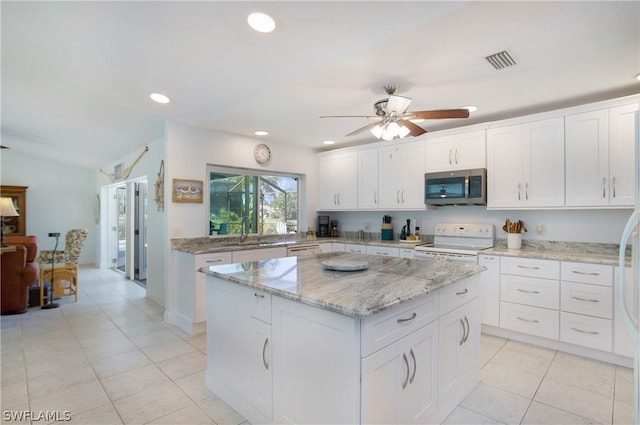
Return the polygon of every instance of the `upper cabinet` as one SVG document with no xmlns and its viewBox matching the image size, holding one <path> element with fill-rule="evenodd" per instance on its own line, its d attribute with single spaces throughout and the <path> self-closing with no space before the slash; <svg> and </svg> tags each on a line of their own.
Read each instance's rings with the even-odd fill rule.
<svg viewBox="0 0 640 425">
<path fill-rule="evenodd" d="M 487 134 L 487 164 L 488 208 L 522 208 L 563 207 L 564 200 L 564 119 L 560 117 L 498 128 L 488 129 Z"/>
<path fill-rule="evenodd" d="M 427 136 L 426 147 L 426 172 L 437 172 L 481 168 L 486 168 L 485 130 L 476 130 L 473 131 L 434 137 Z"/>
<path fill-rule="evenodd" d="M 357 209 L 358 204 L 357 200 L 358 168 L 358 154 L 354 151 L 323 155 L 320 159 L 319 173 L 320 179 L 319 209 L 326 210 Z"/>
<path fill-rule="evenodd" d="M 378 171 L 379 207 L 387 209 L 424 209 L 425 144 L 424 139 L 412 142 L 398 143 L 379 148 L 378 153 Z"/>
<path fill-rule="evenodd" d="M 378 148 L 373 149 L 366 149 L 358 151 L 358 208 L 363 209 L 376 209 L 379 207 L 378 166 Z"/>
<path fill-rule="evenodd" d="M 566 116 L 566 206 L 578 207 L 633 206 L 635 200 L 634 185 L 635 113 L 638 109 L 638 103 L 570 115 Z"/>
</svg>

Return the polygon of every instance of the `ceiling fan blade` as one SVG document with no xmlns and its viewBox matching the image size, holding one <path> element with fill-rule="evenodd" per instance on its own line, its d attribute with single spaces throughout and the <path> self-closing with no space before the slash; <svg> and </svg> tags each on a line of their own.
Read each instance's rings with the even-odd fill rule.
<svg viewBox="0 0 640 425">
<path fill-rule="evenodd" d="M 469 118 L 469 110 L 465 109 L 450 109 L 448 110 L 414 111 L 407 112 L 405 118 L 406 119 L 435 119 L 458 118 Z"/>
<path fill-rule="evenodd" d="M 337 116 L 339 115 L 334 115 L 332 116 L 320 116 L 320 118 L 369 118 L 367 119 L 376 118 L 380 118 L 377 116 L 373 116 L 353 115 L 343 115 Z"/>
<path fill-rule="evenodd" d="M 398 123 L 405 126 L 406 127 L 410 130 L 410 134 L 415 137 L 427 133 L 427 130 L 426 130 L 414 123 L 408 120 L 398 120 Z"/>
<path fill-rule="evenodd" d="M 411 98 L 395 95 L 390 95 L 385 110 L 386 113 L 394 112 L 399 115 L 404 113 L 407 109 L 412 100 Z"/>
<path fill-rule="evenodd" d="M 368 124 L 346 135 L 345 137 L 356 135 L 372 128 L 378 125 L 379 121 L 377 121 Z"/>
</svg>

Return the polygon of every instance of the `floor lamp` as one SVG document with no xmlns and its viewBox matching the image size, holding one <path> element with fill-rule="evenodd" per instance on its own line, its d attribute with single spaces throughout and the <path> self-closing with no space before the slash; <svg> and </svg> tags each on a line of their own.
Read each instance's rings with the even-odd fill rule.
<svg viewBox="0 0 640 425">
<path fill-rule="evenodd" d="M 1 222 L 0 235 L 0 244 L 2 248 L 9 246 L 4 243 L 5 225 L 5 218 L 10 217 L 15 217 L 20 216 L 16 210 L 12 199 L 8 197 L 2 197 L 0 200 L 0 218 Z"/>
<path fill-rule="evenodd" d="M 58 308 L 59 304 L 53 302 L 54 290 L 54 275 L 55 253 L 58 246 L 60 233 L 56 232 L 57 233 L 49 233 L 48 237 L 55 237 L 56 239 L 55 245 L 53 250 L 51 262 L 51 274 L 50 283 L 48 291 L 48 297 L 49 303 L 45 304 L 40 308 L 45 309 L 51 309 Z"/>
</svg>

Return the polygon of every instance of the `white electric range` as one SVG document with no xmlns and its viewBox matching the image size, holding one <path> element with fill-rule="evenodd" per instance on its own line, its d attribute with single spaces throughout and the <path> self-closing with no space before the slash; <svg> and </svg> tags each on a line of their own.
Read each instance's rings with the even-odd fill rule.
<svg viewBox="0 0 640 425">
<path fill-rule="evenodd" d="M 414 254 L 415 258 L 429 258 L 460 262 L 474 263 L 478 263 L 478 255 L 480 251 L 493 247 L 495 240 L 495 230 L 493 225 L 489 224 L 470 224 L 448 223 L 441 223 L 435 225 L 434 234 L 434 244 L 417 245 L 414 249 Z"/>
</svg>

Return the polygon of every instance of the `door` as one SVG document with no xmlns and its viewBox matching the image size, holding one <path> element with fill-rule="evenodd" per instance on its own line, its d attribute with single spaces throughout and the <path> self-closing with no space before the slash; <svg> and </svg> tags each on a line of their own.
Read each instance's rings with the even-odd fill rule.
<svg viewBox="0 0 640 425">
<path fill-rule="evenodd" d="M 126 272 L 127 232 L 127 190 L 126 185 L 116 187 L 115 192 L 115 199 L 116 217 L 115 236 L 116 248 L 114 264 L 115 268 L 123 272 Z"/>
<path fill-rule="evenodd" d="M 146 281 L 147 275 L 147 189 L 147 185 L 146 181 L 135 182 L 135 200 L 134 223 L 134 280 L 141 282 Z"/>
</svg>

